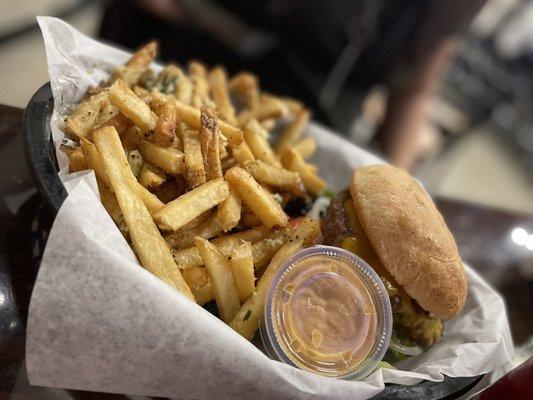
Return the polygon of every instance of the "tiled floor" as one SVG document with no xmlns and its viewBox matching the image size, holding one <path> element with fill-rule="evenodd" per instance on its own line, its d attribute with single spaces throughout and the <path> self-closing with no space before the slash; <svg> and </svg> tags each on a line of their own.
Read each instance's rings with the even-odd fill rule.
<svg viewBox="0 0 533 400">
<path fill-rule="evenodd" d="M 481 129 L 456 142 L 447 152 L 435 161 L 425 165 L 418 175 L 433 193 L 464 199 L 504 208 L 533 212 L 533 174 L 517 164 L 509 150 L 499 142 L 489 129 Z M 40 32 L 35 31 L 0 46 L 0 103 L 24 107 L 35 90 L 48 80 L 44 50 Z M 31 0 L 22 2 L 18 0 L 4 0 L 0 5 L 0 32 L 4 32 L 17 21 L 30 21 L 30 15 L 42 15 L 51 14 L 62 6 L 72 4 L 74 0 Z M 99 19 L 99 11 L 97 5 L 90 5 L 67 20 L 83 32 L 92 35 L 96 32 Z M 17 8 L 20 3 L 24 3 L 24 8 Z M 6 10 L 17 10 L 13 14 Z"/>
</svg>

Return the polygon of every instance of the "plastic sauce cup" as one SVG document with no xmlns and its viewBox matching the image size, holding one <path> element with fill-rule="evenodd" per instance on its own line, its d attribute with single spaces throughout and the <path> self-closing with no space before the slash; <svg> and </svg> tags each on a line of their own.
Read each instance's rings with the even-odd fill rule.
<svg viewBox="0 0 533 400">
<path fill-rule="evenodd" d="M 354 254 L 340 248 L 328 246 L 316 246 L 301 250 L 285 261 L 272 280 L 265 302 L 264 318 L 260 328 L 261 337 L 266 350 L 270 357 L 302 369 L 327 376 L 346 379 L 362 379 L 374 370 L 382 359 L 388 347 L 392 329 L 392 315 L 390 301 L 382 281 L 370 266 Z"/>
</svg>

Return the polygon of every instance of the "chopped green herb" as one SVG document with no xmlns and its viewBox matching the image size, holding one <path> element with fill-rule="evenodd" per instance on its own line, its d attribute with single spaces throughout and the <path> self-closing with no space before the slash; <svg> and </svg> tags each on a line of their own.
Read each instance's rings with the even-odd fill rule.
<svg viewBox="0 0 533 400">
<path fill-rule="evenodd" d="M 323 196 L 331 199 L 335 197 L 336 195 L 336 194 L 333 190 L 329 189 L 325 189 L 323 193 Z"/>
<path fill-rule="evenodd" d="M 250 311 L 252 310 L 248 310 L 245 315 L 243 319 L 243 321 L 247 321 L 249 318 L 252 312 Z"/>
</svg>

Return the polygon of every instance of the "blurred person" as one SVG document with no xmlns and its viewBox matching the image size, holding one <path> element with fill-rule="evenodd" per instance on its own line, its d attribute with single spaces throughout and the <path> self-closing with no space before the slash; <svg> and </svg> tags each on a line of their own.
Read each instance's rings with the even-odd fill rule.
<svg viewBox="0 0 533 400">
<path fill-rule="evenodd" d="M 244 69 L 252 71 L 260 77 L 262 87 L 270 91 L 299 98 L 314 110 L 316 119 L 344 132 L 348 130 L 358 112 L 358 98 L 376 84 L 385 85 L 389 94 L 384 116 L 377 137 L 380 150 L 394 164 L 410 170 L 420 154 L 420 137 L 428 123 L 428 109 L 447 64 L 454 56 L 458 42 L 457 35 L 466 27 L 486 0 L 458 0 L 447 2 L 436 0 L 349 0 L 331 2 L 324 0 L 260 0 L 251 2 L 243 0 L 111 0 L 106 3 L 101 32 L 103 38 L 134 49 L 153 37 L 160 42 L 162 60 L 184 64 L 190 59 L 198 59 L 210 65 L 224 64 L 231 74 Z"/>
</svg>

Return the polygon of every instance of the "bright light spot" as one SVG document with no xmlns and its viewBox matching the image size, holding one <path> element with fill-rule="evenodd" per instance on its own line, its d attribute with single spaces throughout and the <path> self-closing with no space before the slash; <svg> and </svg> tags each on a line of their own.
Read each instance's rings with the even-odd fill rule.
<svg viewBox="0 0 533 400">
<path fill-rule="evenodd" d="M 522 246 L 526 245 L 526 241 L 528 241 L 528 239 L 532 237 L 532 235 L 528 235 L 528 233 L 524 228 L 518 227 L 516 229 L 515 227 L 511 233 L 511 238 L 515 244 Z"/>
<path fill-rule="evenodd" d="M 0 293 L 0 307 L 3 306 L 3 305 L 5 301 L 5 297 L 3 293 Z"/>
<path fill-rule="evenodd" d="M 526 240 L 525 245 L 527 249 L 533 251 L 533 234 L 530 234 Z"/>
</svg>

